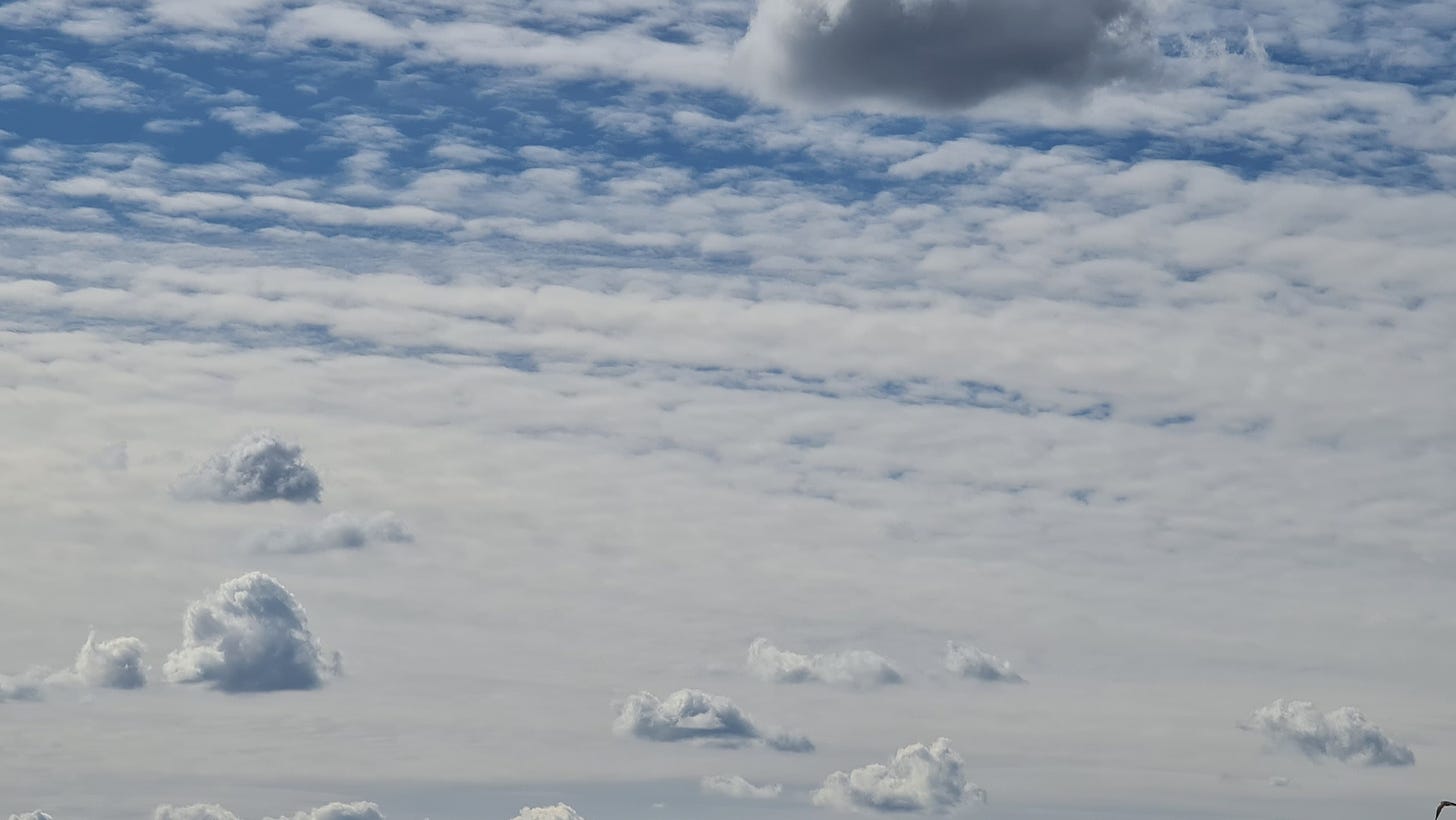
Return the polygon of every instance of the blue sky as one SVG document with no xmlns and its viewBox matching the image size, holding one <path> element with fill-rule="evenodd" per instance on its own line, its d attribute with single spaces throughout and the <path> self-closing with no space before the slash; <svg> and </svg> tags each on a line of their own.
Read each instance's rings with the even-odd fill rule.
<svg viewBox="0 0 1456 820">
<path fill-rule="evenodd" d="M 910 813 L 1016 819 L 1390 817 L 1429 811 L 1456 760 L 1456 717 L 1449 705 L 1453 509 L 1456 209 L 1456 9 L 1437 2 L 1110 0 L 537 0 L 14 0 L 0 7 L 0 437 L 7 565 L 1 600 L 0 714 L 11 755 L 0 769 L 0 812 L 26 820 L 233 820 L 800 818 Z"/>
</svg>

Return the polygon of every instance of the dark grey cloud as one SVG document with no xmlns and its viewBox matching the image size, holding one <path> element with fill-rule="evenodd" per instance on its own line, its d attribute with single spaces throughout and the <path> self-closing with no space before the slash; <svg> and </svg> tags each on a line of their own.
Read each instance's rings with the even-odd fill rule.
<svg viewBox="0 0 1456 820">
<path fill-rule="evenodd" d="M 253 572 L 229 581 L 189 607 L 185 615 L 183 646 L 169 655 L 162 669 L 167 680 L 178 683 L 205 682 L 224 692 L 253 692 L 318 688 L 327 676 L 338 673 L 339 655 L 325 652 L 311 633 L 302 607 L 278 581 L 263 573 Z"/>
<path fill-rule="evenodd" d="M 1315 760 L 1330 759 L 1366 766 L 1407 766 L 1415 764 L 1415 756 L 1409 748 L 1393 740 L 1379 727 L 1371 723 L 1362 712 L 1351 707 L 1344 707 L 1323 713 L 1308 701 L 1289 701 L 1280 699 L 1255 711 L 1242 728 L 1260 732 L 1275 744 L 1295 749 Z"/>
<path fill-rule="evenodd" d="M 333 513 L 314 525 L 299 527 L 275 527 L 253 534 L 244 543 L 253 552 L 295 554 L 335 550 L 360 549 L 374 543 L 410 543 L 414 538 L 402 521 L 393 513 L 388 511 L 364 518 L 345 512 Z"/>
<path fill-rule="evenodd" d="M 147 670 L 144 662 L 145 644 L 136 637 L 119 637 L 97 643 L 92 631 L 78 654 L 71 676 L 86 686 L 120 689 L 134 689 L 144 687 L 147 682 Z"/>
<path fill-rule="evenodd" d="M 754 91 L 770 102 L 815 108 L 870 107 L 943 111 L 969 107 L 1002 93 L 1034 88 L 1075 95 L 1118 80 L 1142 76 L 1150 71 L 1153 53 L 1142 0 L 761 0 L 737 55 Z"/>
<path fill-rule="evenodd" d="M 714 745 L 733 747 L 759 743 L 781 751 L 796 752 L 813 752 L 814 746 L 808 738 L 797 734 L 760 730 L 748 715 L 727 698 L 691 689 L 682 689 L 661 700 L 646 692 L 637 693 L 628 698 L 621 708 L 613 728 L 618 735 L 660 742 L 696 741 Z"/>
<path fill-rule="evenodd" d="M 552 806 L 532 808 L 524 806 L 514 820 L 585 820 L 571 806 L 561 803 Z"/>
<path fill-rule="evenodd" d="M 1009 662 L 973 646 L 964 646 L 948 640 L 944 664 L 947 670 L 960 677 L 992 682 L 1024 682 L 1024 678 L 1015 672 Z"/>
<path fill-rule="evenodd" d="M 321 482 L 315 470 L 302 460 L 302 447 L 286 442 L 270 432 L 260 431 L 246 435 L 225 452 L 214 455 L 193 471 L 181 477 L 172 488 L 175 497 L 186 500 L 205 500 L 234 503 L 248 503 L 275 500 L 283 500 L 299 503 L 321 501 Z"/>
<path fill-rule="evenodd" d="M 951 748 L 949 739 L 941 738 L 930 745 L 916 743 L 898 750 L 886 764 L 872 764 L 847 772 L 839 771 L 831 774 L 812 796 L 814 805 L 846 811 L 949 813 L 970 800 L 985 801 L 985 791 L 967 781 L 963 759 Z"/>
<path fill-rule="evenodd" d="M 889 660 L 872 651 L 858 650 L 809 655 L 779 649 L 763 637 L 750 644 L 746 665 L 752 675 L 769 682 L 788 683 L 818 682 L 854 688 L 868 688 L 902 683 L 904 678 Z"/>
<path fill-rule="evenodd" d="M 715 775 L 702 778 L 699 786 L 704 793 L 719 795 L 739 799 L 773 799 L 779 797 L 783 789 L 782 785 L 757 786 L 738 775 Z"/>
</svg>

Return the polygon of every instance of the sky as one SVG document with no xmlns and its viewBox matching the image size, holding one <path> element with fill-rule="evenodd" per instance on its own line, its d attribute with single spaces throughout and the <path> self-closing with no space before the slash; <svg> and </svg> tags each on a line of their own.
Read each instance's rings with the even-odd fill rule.
<svg viewBox="0 0 1456 820">
<path fill-rule="evenodd" d="M 1446 586 L 1456 577 L 1456 3 L 1385 0 L 10 0 L 0 5 L 0 616 L 0 809 L 11 820 L 787 820 L 928 815 L 1018 820 L 1427 817 L 1456 770 L 1456 619 Z"/>
</svg>

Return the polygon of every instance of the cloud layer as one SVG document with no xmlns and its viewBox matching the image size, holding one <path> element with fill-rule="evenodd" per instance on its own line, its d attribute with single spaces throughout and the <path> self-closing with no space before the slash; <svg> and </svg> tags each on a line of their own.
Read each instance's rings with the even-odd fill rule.
<svg viewBox="0 0 1456 820">
<path fill-rule="evenodd" d="M 167 680 L 179 683 L 205 682 L 224 692 L 251 692 L 318 688 L 326 677 L 339 671 L 338 653 L 326 653 L 311 634 L 303 608 L 279 582 L 264 573 L 253 572 L 223 583 L 217 590 L 189 606 L 184 619 L 184 645 L 169 655 L 162 669 Z"/>
<path fill-rule="evenodd" d="M 1313 760 L 1330 759 L 1366 766 L 1409 766 L 1414 764 L 1415 756 L 1409 748 L 1393 740 L 1379 727 L 1369 722 L 1363 713 L 1353 707 L 1344 707 L 1323 713 L 1310 702 L 1279 699 L 1255 711 L 1243 728 L 1261 732 L 1274 743 L 1296 749 Z"/>
<path fill-rule="evenodd" d="M 1009 662 L 973 646 L 960 645 L 953 641 L 948 641 L 944 665 L 947 670 L 960 677 L 992 682 L 1024 682 L 1024 678 L 1014 671 Z"/>
<path fill-rule="evenodd" d="M 180 499 L 240 503 L 283 500 L 299 503 L 321 501 L 321 482 L 315 470 L 302 460 L 302 447 L 286 442 L 269 432 L 260 431 L 246 435 L 225 452 L 214 455 L 193 471 L 180 478 L 173 487 L 173 494 Z"/>
<path fill-rule="evenodd" d="M 943 110 L 966 108 L 1003 93 L 1033 87 L 1077 94 L 1107 83 L 1147 72 L 1150 58 L 1145 41 L 1142 4 L 1137 0 L 761 0 L 747 33 L 737 50 L 754 90 L 770 102 L 820 107 L 870 105 L 883 107 Z"/>
<path fill-rule="evenodd" d="M 346 512 L 334 512 L 315 525 L 296 527 L 274 527 L 252 535 L 244 543 L 253 552 L 298 554 L 333 550 L 354 550 L 378 543 L 410 543 L 414 537 L 394 513 L 387 511 L 365 518 Z"/>
<path fill-rule="evenodd" d="M 815 746 L 806 736 L 791 733 L 762 731 L 737 705 L 727 698 L 691 689 L 682 689 L 661 700 L 647 692 L 640 692 L 629 697 L 622 706 L 613 728 L 615 734 L 659 742 L 697 741 L 713 745 L 732 747 L 760 743 L 781 751 L 796 752 L 812 752 Z"/>
<path fill-rule="evenodd" d="M 753 675 L 765 681 L 783 683 L 819 682 L 856 688 L 868 688 L 902 683 L 904 679 L 900 672 L 883 656 L 869 650 L 852 650 L 843 652 L 807 655 L 779 649 L 764 638 L 759 638 L 749 646 L 746 666 Z"/>
<path fill-rule="evenodd" d="M 962 758 L 952 749 L 948 739 L 940 738 L 929 746 L 918 743 L 899 749 L 887 764 L 872 764 L 847 772 L 839 771 L 830 775 L 812 797 L 814 805 L 850 811 L 944 813 L 956 809 L 968 799 L 985 800 L 984 791 L 967 782 Z"/>
<path fill-rule="evenodd" d="M 774 799 L 782 794 L 782 785 L 757 786 L 738 775 L 711 775 L 701 779 L 700 788 L 705 793 L 740 799 Z"/>
</svg>

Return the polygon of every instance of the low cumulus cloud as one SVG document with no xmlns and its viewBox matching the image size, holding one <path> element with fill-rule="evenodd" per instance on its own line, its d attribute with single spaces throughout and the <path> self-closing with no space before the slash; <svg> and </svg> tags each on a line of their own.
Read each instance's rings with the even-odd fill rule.
<svg viewBox="0 0 1456 820">
<path fill-rule="evenodd" d="M 560 803 L 552 806 L 532 808 L 524 806 L 514 820 L 585 820 L 571 806 Z"/>
<path fill-rule="evenodd" d="M 866 650 L 852 650 L 843 652 L 809 655 L 779 649 L 764 638 L 759 638 L 751 644 L 748 651 L 747 666 L 751 674 L 765 681 L 781 683 L 818 682 L 856 688 L 869 688 L 902 683 L 904 679 L 900 672 L 885 658 L 874 652 Z"/>
<path fill-rule="evenodd" d="M 240 820 L 235 814 L 216 804 L 195 804 L 187 806 L 177 807 L 169 805 L 162 805 L 157 807 L 154 813 L 154 820 Z"/>
<path fill-rule="evenodd" d="M 53 820 L 52 816 L 45 812 L 41 811 L 31 811 L 19 815 L 13 814 L 9 815 L 9 820 Z"/>
<path fill-rule="evenodd" d="M 929 746 L 918 743 L 899 749 L 887 764 L 872 764 L 847 772 L 839 771 L 831 774 L 812 796 L 813 803 L 818 806 L 846 811 L 948 813 L 963 805 L 968 800 L 985 801 L 985 791 L 967 781 L 962 758 L 951 748 L 949 739 L 941 738 Z"/>
<path fill-rule="evenodd" d="M 11 701 L 33 701 L 42 699 L 42 689 L 41 684 L 44 677 L 43 672 L 33 670 L 22 675 L 10 676 L 0 674 L 0 702 Z"/>
<path fill-rule="evenodd" d="M 86 686 L 119 689 L 135 689 L 144 687 L 147 682 L 147 670 L 144 660 L 146 646 L 140 639 L 133 637 L 119 637 L 97 643 L 94 631 L 88 636 L 79 653 L 72 669 L 58 676 L 63 679 L 78 682 Z"/>
<path fill-rule="evenodd" d="M 343 512 L 333 513 L 314 525 L 294 527 L 275 527 L 257 533 L 245 539 L 245 546 L 252 552 L 301 554 L 334 550 L 357 550 L 377 543 L 408 543 L 415 540 L 405 525 L 394 513 L 386 511 L 366 518 Z"/>
<path fill-rule="evenodd" d="M 277 818 L 265 818 L 265 820 L 386 820 L 376 804 L 367 802 L 357 802 L 349 803 L 335 802 L 309 811 L 302 811 L 295 814 Z"/>
<path fill-rule="evenodd" d="M 1074 95 L 1119 80 L 1144 76 L 1152 70 L 1154 50 L 1142 0 L 761 0 L 736 55 L 753 91 L 769 102 L 815 108 L 867 107 L 935 111 L 963 109 L 1008 92 L 1032 88 Z"/>
<path fill-rule="evenodd" d="M 960 677 L 992 682 L 1006 682 L 1019 683 L 1024 682 L 1024 678 L 1014 671 L 1009 662 L 973 646 L 966 646 L 948 640 L 944 664 L 947 670 Z"/>
<path fill-rule="evenodd" d="M 1361 711 L 1351 707 L 1344 707 L 1323 713 L 1311 702 L 1280 699 L 1255 711 L 1242 728 L 1260 732 L 1274 744 L 1296 749 L 1314 760 L 1334 759 L 1343 762 L 1368 766 L 1409 766 L 1415 763 L 1414 753 L 1409 748 L 1393 740 L 1379 727 L 1371 723 Z"/>
<path fill-rule="evenodd" d="M 613 727 L 615 734 L 659 742 L 694 741 L 718 746 L 735 747 L 757 743 L 782 751 L 795 752 L 812 752 L 815 746 L 803 735 L 773 731 L 762 731 L 749 716 L 728 698 L 690 689 L 682 689 L 661 700 L 646 692 L 641 692 L 628 698 L 621 708 Z"/>
<path fill-rule="evenodd" d="M 287 442 L 269 432 L 260 431 L 246 435 L 226 451 L 212 456 L 196 469 L 180 478 L 173 487 L 173 496 L 185 500 L 205 500 L 230 503 L 249 503 L 276 500 L 284 500 L 297 503 L 321 501 L 321 483 L 318 475 L 312 467 L 302 460 L 302 447 Z"/>
<path fill-rule="evenodd" d="M 700 788 L 705 793 L 740 799 L 773 799 L 779 797 L 783 789 L 782 785 L 757 786 L 738 775 L 715 775 L 702 778 Z"/>
<path fill-rule="evenodd" d="M 176 683 L 207 683 L 224 692 L 254 692 L 318 688 L 328 676 L 338 673 L 339 655 L 324 651 L 309 629 L 306 614 L 292 595 L 276 579 L 256 571 L 225 582 L 215 591 L 190 605 L 185 615 L 183 645 L 168 656 L 162 670 L 166 679 Z"/>
</svg>

